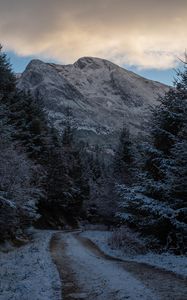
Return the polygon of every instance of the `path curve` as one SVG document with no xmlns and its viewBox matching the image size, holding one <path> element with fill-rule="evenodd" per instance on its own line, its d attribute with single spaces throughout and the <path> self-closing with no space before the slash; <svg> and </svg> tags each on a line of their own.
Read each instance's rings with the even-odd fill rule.
<svg viewBox="0 0 187 300">
<path fill-rule="evenodd" d="M 134 300 L 138 299 L 147 300 L 186 300 L 187 290 L 187 280 L 171 272 L 143 263 L 124 261 L 118 258 L 112 257 L 104 253 L 100 248 L 87 238 L 81 236 L 77 233 L 68 232 L 64 233 L 59 232 L 54 234 L 51 240 L 50 247 L 53 259 L 58 269 L 62 282 L 62 295 L 65 300 L 81 299 L 92 300 L 117 300 L 130 299 Z"/>
</svg>

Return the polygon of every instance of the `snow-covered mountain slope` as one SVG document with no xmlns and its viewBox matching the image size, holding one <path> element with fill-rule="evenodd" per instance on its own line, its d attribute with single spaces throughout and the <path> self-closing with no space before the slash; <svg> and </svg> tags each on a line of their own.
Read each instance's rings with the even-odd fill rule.
<svg viewBox="0 0 187 300">
<path fill-rule="evenodd" d="M 109 149 L 110 145 L 114 145 L 119 132 L 124 123 L 128 125 L 132 133 L 136 135 L 146 130 L 146 121 L 151 107 L 157 104 L 158 95 L 163 95 L 168 87 L 158 82 L 148 80 L 122 68 L 106 60 L 97 58 L 85 57 L 80 59 L 72 65 L 60 65 L 49 63 L 45 63 L 39 60 L 32 60 L 29 64 L 19 80 L 18 85 L 19 89 L 29 90 L 33 93 L 42 96 L 46 110 L 52 123 L 61 131 L 66 123 L 67 119 L 71 119 L 72 124 L 77 130 L 77 135 L 83 140 L 92 144 L 97 144 Z"/>
</svg>

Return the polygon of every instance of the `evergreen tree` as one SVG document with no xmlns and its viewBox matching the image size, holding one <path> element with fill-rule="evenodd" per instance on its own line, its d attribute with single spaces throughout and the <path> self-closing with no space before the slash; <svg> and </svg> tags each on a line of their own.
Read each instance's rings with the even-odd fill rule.
<svg viewBox="0 0 187 300">
<path fill-rule="evenodd" d="M 185 239 L 186 233 L 186 220 L 185 216 L 186 208 L 186 195 L 185 180 L 187 171 L 186 168 L 186 145 L 187 103 L 187 69 L 185 64 L 183 72 L 178 71 L 178 78 L 175 83 L 175 87 L 170 89 L 160 101 L 160 105 L 154 109 L 151 124 L 151 136 L 149 142 L 145 143 L 141 146 L 141 153 L 142 159 L 137 166 L 139 166 L 139 175 L 136 182 L 130 187 L 122 185 L 117 188 L 121 199 L 120 203 L 121 207 L 119 213 L 121 219 L 136 227 L 140 231 L 144 234 L 157 238 L 157 241 L 171 248 L 171 245 L 175 244 L 176 252 L 186 251 L 183 249 L 184 245 L 181 241 Z M 180 181 L 180 174 L 184 176 Z M 175 242 L 168 244 L 168 240 Z"/>
<path fill-rule="evenodd" d="M 88 156 L 88 160 L 89 160 L 87 163 L 90 169 L 90 177 L 95 183 L 99 183 L 99 182 L 102 177 L 102 171 L 104 170 L 104 166 L 102 169 L 101 166 L 100 158 L 99 154 L 101 153 L 101 148 L 100 150 L 99 146 L 96 146 Z"/>
<path fill-rule="evenodd" d="M 83 170 L 83 165 L 80 153 L 79 146 L 75 143 L 73 130 L 72 129 L 68 124 L 66 128 L 65 127 L 62 143 L 62 149 L 65 167 L 66 171 L 66 175 L 70 178 L 70 187 L 68 190 L 69 194 L 66 195 L 71 195 L 72 200 L 70 201 L 66 201 L 70 203 L 69 208 L 70 209 L 72 214 L 80 214 L 81 209 L 84 202 L 88 200 L 89 194 L 89 186 L 87 182 L 86 181 Z M 82 156 L 84 154 L 82 153 L 81 153 Z"/>
<path fill-rule="evenodd" d="M 83 170 L 83 165 L 80 156 L 80 151 L 74 141 L 72 128 L 68 124 L 64 131 L 62 140 L 54 138 L 56 140 L 56 144 L 53 143 L 48 150 L 48 158 L 46 164 L 46 201 L 41 201 L 39 205 L 39 211 L 43 216 L 41 223 L 45 218 L 45 224 L 51 225 L 56 227 L 60 226 L 64 226 L 65 222 L 75 226 L 77 220 L 82 216 L 83 210 L 83 203 L 89 198 L 89 186 L 85 178 Z"/>
<path fill-rule="evenodd" d="M 120 178 L 120 182 L 128 185 L 131 181 L 133 165 L 133 160 L 134 162 L 133 155 L 133 146 L 130 135 L 129 131 L 126 126 L 124 126 L 121 132 L 119 140 L 119 144 L 114 158 L 114 173 L 117 177 L 119 182 Z"/>
<path fill-rule="evenodd" d="M 3 52 L 0 46 L 0 239 L 2 240 L 15 237 L 18 233 L 23 232 L 23 229 L 28 226 L 37 218 L 36 209 L 36 204 L 41 195 L 42 191 L 39 181 L 40 173 L 38 166 L 25 155 L 24 150 L 19 140 L 12 138 L 18 134 L 17 127 L 11 122 L 10 111 L 10 106 L 16 94 L 15 79 L 9 63 L 6 56 Z M 19 103 L 19 98 L 16 99 Z"/>
<path fill-rule="evenodd" d="M 171 157 L 169 163 L 168 161 L 165 183 L 168 200 L 172 208 L 176 210 L 176 217 L 178 221 L 183 222 L 187 225 L 187 219 L 186 215 L 187 211 L 187 184 L 186 186 L 187 178 L 187 121 L 185 126 L 179 136 L 177 141 L 171 150 Z"/>
<path fill-rule="evenodd" d="M 15 90 L 15 77 L 11 69 L 10 63 L 9 62 L 5 53 L 2 52 L 2 46 L 0 45 L 0 84 L 0 101 L 6 101 L 6 97 L 10 97 L 10 96 Z"/>
<path fill-rule="evenodd" d="M 47 142 L 47 137 L 49 133 L 49 128 L 48 130 L 46 119 L 42 108 L 42 104 L 40 98 L 34 98 L 31 94 L 23 92 L 17 91 L 12 98 L 7 102 L 9 122 L 15 129 L 15 134 L 14 132 L 13 138 L 18 141 L 27 152 L 31 159 L 36 160 L 40 162 L 43 151 L 45 151 L 45 146 Z"/>
<path fill-rule="evenodd" d="M 152 144 L 149 149 L 152 151 L 148 150 L 147 157 L 144 169 L 147 171 L 147 176 L 149 180 L 149 183 L 147 187 L 147 194 L 159 200 L 166 202 L 170 202 L 170 198 L 168 195 L 167 173 L 172 159 L 172 153 L 177 143 L 181 142 L 185 139 L 184 129 L 187 123 L 187 83 L 187 69 L 185 65 L 183 72 L 178 71 L 178 78 L 175 83 L 175 88 L 171 88 L 169 91 L 161 101 L 161 105 L 154 110 L 152 124 Z M 157 186 L 159 186 L 159 191 L 157 187 Z"/>
</svg>

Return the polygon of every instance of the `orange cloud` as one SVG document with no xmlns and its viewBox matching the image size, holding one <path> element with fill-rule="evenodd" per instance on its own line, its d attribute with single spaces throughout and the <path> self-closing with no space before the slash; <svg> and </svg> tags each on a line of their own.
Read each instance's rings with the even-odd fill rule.
<svg viewBox="0 0 187 300">
<path fill-rule="evenodd" d="M 94 56 L 103 57 L 120 64 L 136 65 L 140 68 L 149 68 L 166 69 L 176 65 L 178 56 L 182 56 L 187 44 L 187 0 L 181 0 L 101 0 L 31 0 L 1 0 L 0 7 L 0 31 L 1 41 L 7 48 L 15 51 L 21 55 L 38 55 L 46 57 L 50 57 L 66 63 L 70 63 L 82 56 Z"/>
</svg>

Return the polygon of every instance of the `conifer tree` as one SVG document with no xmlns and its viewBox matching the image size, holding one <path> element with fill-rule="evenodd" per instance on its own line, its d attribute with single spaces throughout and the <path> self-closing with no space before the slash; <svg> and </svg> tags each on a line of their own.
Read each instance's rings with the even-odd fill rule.
<svg viewBox="0 0 187 300">
<path fill-rule="evenodd" d="M 141 162 L 136 166 L 139 166 L 139 173 L 138 180 L 129 187 L 122 185 L 117 188 L 121 198 L 120 205 L 121 205 L 119 213 L 122 220 L 134 226 L 142 233 L 157 238 L 157 242 L 170 247 L 172 243 L 168 244 L 168 240 L 174 241 L 176 252 L 180 253 L 184 251 L 181 241 L 185 239 L 186 233 L 186 220 L 185 216 L 186 210 L 186 190 L 185 185 L 187 169 L 186 166 L 186 147 L 187 103 L 187 69 L 185 65 L 183 70 L 177 73 L 178 77 L 175 83 L 175 87 L 170 89 L 163 98 L 160 99 L 160 105 L 153 110 L 153 114 L 151 122 L 151 135 L 149 141 L 141 145 Z M 183 178 L 179 177 L 183 174 Z"/>
<path fill-rule="evenodd" d="M 83 212 L 83 202 L 86 201 L 89 196 L 89 187 L 84 175 L 82 162 L 80 157 L 80 153 L 78 148 L 74 141 L 72 128 L 69 124 L 65 127 L 62 139 L 55 138 L 56 134 L 53 136 L 56 143 L 52 143 L 48 150 L 48 158 L 46 162 L 46 200 L 39 203 L 39 211 L 43 216 L 42 220 L 44 218 L 46 223 L 56 227 L 63 226 L 66 222 L 71 225 L 75 225 L 77 220 L 80 218 Z"/>
<path fill-rule="evenodd" d="M 6 97 L 10 97 L 10 96 L 15 90 L 15 77 L 11 69 L 11 67 L 7 57 L 5 53 L 3 53 L 1 44 L 0 46 L 0 85 L 0 101 L 6 101 Z"/>
<path fill-rule="evenodd" d="M 13 97 L 10 98 L 7 104 L 8 110 L 9 123 L 15 128 L 15 132 L 13 138 L 18 141 L 27 152 L 31 159 L 39 161 L 41 157 L 42 152 L 44 151 L 45 145 L 47 142 L 47 136 L 49 131 L 47 125 L 46 118 L 45 118 L 41 103 L 39 98 L 34 98 L 31 94 L 23 92 L 16 91 Z"/>
<path fill-rule="evenodd" d="M 132 171 L 133 163 L 133 150 L 132 143 L 129 131 L 126 126 L 124 126 L 121 132 L 119 140 L 119 144 L 115 155 L 114 162 L 114 172 L 116 176 L 117 174 L 118 180 L 120 177 L 120 182 L 124 183 L 125 184 L 130 184 L 131 180 Z"/>
<path fill-rule="evenodd" d="M 18 134 L 18 129 L 12 121 L 10 114 L 11 110 L 10 106 L 16 94 L 15 79 L 8 60 L 6 56 L 2 51 L 0 46 L 0 209 L 0 239 L 2 240 L 16 237 L 17 231 L 22 232 L 23 229 L 31 224 L 37 218 L 36 209 L 36 203 L 42 192 L 39 185 L 39 180 L 38 180 L 40 172 L 38 166 L 28 158 L 19 140 L 13 138 Z M 17 122 L 23 122 L 22 117 L 16 119 Z M 18 103 L 20 100 L 18 97 L 17 99 Z"/>
</svg>

